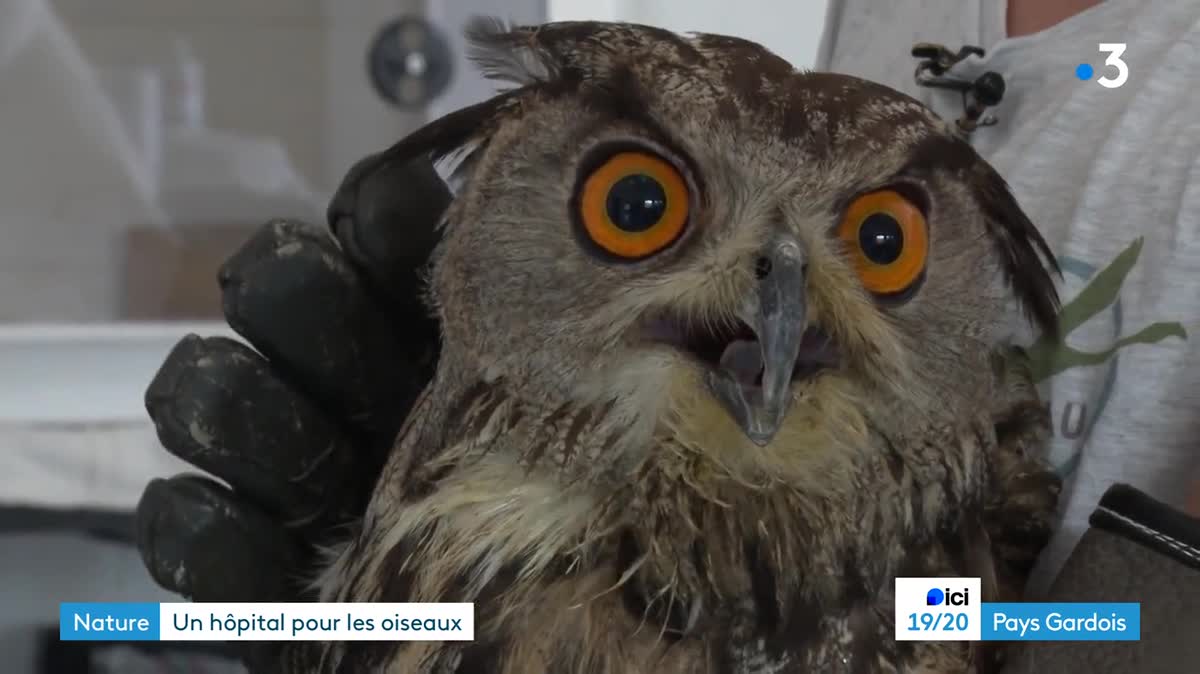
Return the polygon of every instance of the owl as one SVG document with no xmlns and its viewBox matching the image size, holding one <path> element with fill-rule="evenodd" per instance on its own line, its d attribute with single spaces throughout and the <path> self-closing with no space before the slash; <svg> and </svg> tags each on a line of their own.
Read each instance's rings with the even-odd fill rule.
<svg viewBox="0 0 1200 674">
<path fill-rule="evenodd" d="M 950 126 L 916 101 L 883 86 L 839 74 L 800 72 L 756 43 L 710 34 L 682 35 L 646 26 L 585 21 L 512 28 L 485 20 L 469 32 L 484 73 L 508 84 L 495 97 L 432 122 L 386 151 L 393 159 L 454 157 L 456 191 L 428 277 L 428 300 L 441 325 L 442 349 L 435 376 L 407 418 L 361 523 L 316 580 L 323 601 L 474 602 L 475 641 L 293 644 L 287 654 L 290 671 L 413 674 L 774 674 L 809 672 L 987 672 L 1000 658 L 977 643 L 896 641 L 892 636 L 896 576 L 979 576 L 986 600 L 1015 599 L 1048 532 L 1059 484 L 1037 457 L 1049 427 L 1018 350 L 1007 345 L 1015 310 L 1052 331 L 1058 306 L 1053 256 L 1000 177 Z"/>
</svg>

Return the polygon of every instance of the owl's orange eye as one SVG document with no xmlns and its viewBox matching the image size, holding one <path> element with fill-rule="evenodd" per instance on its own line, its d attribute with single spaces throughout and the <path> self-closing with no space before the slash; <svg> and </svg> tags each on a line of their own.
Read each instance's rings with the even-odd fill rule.
<svg viewBox="0 0 1200 674">
<path fill-rule="evenodd" d="M 583 183 L 578 199 L 579 217 L 588 238 L 606 252 L 621 258 L 632 260 L 650 256 L 668 247 L 682 234 L 689 216 L 689 195 L 685 180 L 674 166 L 653 154 L 637 151 L 628 151 L 613 155 L 591 173 Z"/>
<path fill-rule="evenodd" d="M 855 268 L 866 289 L 881 296 L 903 292 L 919 279 L 925 268 L 928 252 L 928 234 L 926 220 L 921 210 L 897 191 L 882 190 L 859 196 L 848 208 L 838 228 L 838 236 L 845 244 Z"/>
</svg>

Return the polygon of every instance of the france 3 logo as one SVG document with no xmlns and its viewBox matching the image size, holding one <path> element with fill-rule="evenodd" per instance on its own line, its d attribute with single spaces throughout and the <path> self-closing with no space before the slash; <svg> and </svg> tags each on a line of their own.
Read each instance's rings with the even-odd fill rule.
<svg viewBox="0 0 1200 674">
<path fill-rule="evenodd" d="M 1103 63 L 1104 74 L 1096 79 L 1097 69 L 1091 63 L 1085 62 L 1078 64 L 1075 69 L 1076 77 L 1082 81 L 1089 81 L 1095 79 L 1096 83 L 1107 88 L 1115 89 L 1124 85 L 1128 79 L 1130 73 L 1128 64 L 1122 59 L 1127 47 L 1127 43 L 1098 43 L 1098 51 L 1105 56 Z"/>
<path fill-rule="evenodd" d="M 977 599 L 981 596 L 981 580 L 977 578 L 959 578 L 912 577 L 895 579 L 895 638 L 899 641 L 978 641 L 981 635 L 981 609 Z"/>
</svg>

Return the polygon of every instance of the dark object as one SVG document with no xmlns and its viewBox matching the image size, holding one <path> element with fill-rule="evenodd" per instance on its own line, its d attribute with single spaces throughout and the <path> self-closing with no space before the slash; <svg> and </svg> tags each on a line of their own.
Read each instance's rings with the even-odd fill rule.
<svg viewBox="0 0 1200 674">
<path fill-rule="evenodd" d="M 1139 642 L 1064 642 L 1022 643 L 1014 653 L 1002 674 L 1043 674 L 1049 672 L 1087 672 L 1091 674 L 1194 674 L 1200 655 L 1200 557 L 1200 521 L 1155 500 L 1129 485 L 1115 485 L 1106 492 L 1090 520 L 1091 527 L 1070 555 L 1044 602 L 1138 602 L 1141 606 Z"/>
<path fill-rule="evenodd" d="M 1115 485 L 1107 491 L 1089 521 L 1092 526 L 1138 542 L 1187 566 L 1200 573 L 1200 520 L 1170 507 L 1127 485 Z"/>
<path fill-rule="evenodd" d="M 925 59 L 918 68 L 918 78 L 922 72 L 927 72 L 933 76 L 938 77 L 943 75 L 959 62 L 971 56 L 985 57 L 985 52 L 982 48 L 973 46 L 964 46 L 956 53 L 941 45 L 929 43 L 919 43 L 913 46 L 911 53 L 914 58 Z"/>
<path fill-rule="evenodd" d="M 369 77 L 378 94 L 392 104 L 404 109 L 421 109 L 446 89 L 453 75 L 453 57 L 447 42 L 434 25 L 420 18 L 404 17 L 386 24 L 369 46 L 367 63 Z"/>
<path fill-rule="evenodd" d="M 983 57 L 986 52 L 980 47 L 964 46 L 954 53 L 944 46 L 930 43 L 918 43 L 912 47 L 912 56 L 922 60 L 916 68 L 914 79 L 919 86 L 946 89 L 961 92 L 963 99 L 964 116 L 955 121 L 962 132 L 969 133 L 981 126 L 989 126 L 996 123 L 996 117 L 983 114 L 987 108 L 996 106 L 1002 100 L 1005 90 L 1005 83 L 1001 75 L 992 71 L 985 72 L 973 81 L 969 81 L 947 76 L 947 72 L 961 61 L 971 56 Z"/>
<path fill-rule="evenodd" d="M 87 508 L 54 509 L 25 506 L 0 506 L 0 533 L 10 533 L 61 531 L 83 534 L 107 542 L 129 544 L 134 540 L 134 519 L 129 512 Z"/>
<path fill-rule="evenodd" d="M 348 172 L 328 211 L 330 230 L 285 220 L 268 223 L 224 264 L 219 274 L 226 320 L 253 348 L 225 338 L 185 337 L 168 356 L 146 392 L 146 405 L 163 446 L 170 452 L 230 485 L 194 474 L 151 482 L 139 502 L 136 518 L 137 546 L 152 577 L 163 587 L 197 601 L 301 601 L 313 598 L 297 584 L 314 568 L 314 551 L 337 527 L 360 517 L 398 428 L 417 395 L 431 378 L 438 354 L 437 321 L 420 302 L 424 267 L 439 236 L 435 226 L 452 196 L 427 160 L 405 164 L 377 155 L 362 160 Z M 254 672 L 276 672 L 276 644 L 245 643 L 244 657 Z"/>
</svg>

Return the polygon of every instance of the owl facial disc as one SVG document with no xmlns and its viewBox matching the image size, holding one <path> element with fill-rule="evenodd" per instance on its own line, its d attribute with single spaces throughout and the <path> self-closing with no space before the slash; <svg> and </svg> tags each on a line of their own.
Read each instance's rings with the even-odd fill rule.
<svg viewBox="0 0 1200 674">
<path fill-rule="evenodd" d="M 751 440 L 760 447 L 768 444 L 781 427 L 791 403 L 793 379 L 808 329 L 805 275 L 808 266 L 803 249 L 793 237 L 786 235 L 777 238 L 764 249 L 756 263 L 757 284 L 738 312 L 738 316 L 754 334 L 755 340 L 735 340 L 729 343 L 720 357 L 719 366 L 706 374 L 706 382 L 715 396 L 726 408 Z M 761 384 L 755 384 L 756 374 L 761 370 Z"/>
</svg>

